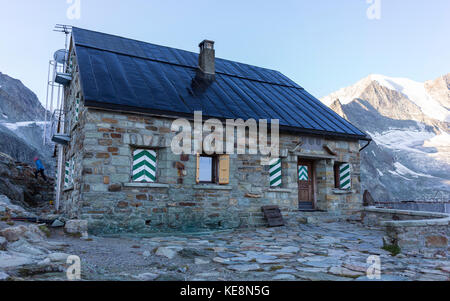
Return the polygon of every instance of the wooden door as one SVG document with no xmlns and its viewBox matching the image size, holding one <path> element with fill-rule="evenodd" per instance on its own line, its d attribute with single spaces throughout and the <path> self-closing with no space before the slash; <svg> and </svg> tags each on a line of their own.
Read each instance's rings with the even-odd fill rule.
<svg viewBox="0 0 450 301">
<path fill-rule="evenodd" d="M 298 177 L 299 199 L 299 207 L 301 208 L 308 207 L 312 208 L 314 201 L 314 177 L 313 170 L 314 166 L 313 161 L 307 160 L 299 159 L 298 164 Z"/>
</svg>

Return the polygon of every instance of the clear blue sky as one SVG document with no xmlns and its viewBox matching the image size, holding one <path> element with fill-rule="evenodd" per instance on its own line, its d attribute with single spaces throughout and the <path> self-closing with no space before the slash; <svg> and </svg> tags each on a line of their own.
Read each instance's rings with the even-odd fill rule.
<svg viewBox="0 0 450 301">
<path fill-rule="evenodd" d="M 69 5 L 66 0 L 24 0 L 18 1 L 0 0 L 0 71 L 20 79 L 37 94 L 41 101 L 45 101 L 45 95 L 48 61 L 56 49 L 63 48 L 64 40 L 63 35 L 51 31 L 56 23 L 69 24 L 76 26 L 197 52 L 198 43 L 206 38 L 215 40 L 217 56 L 224 58 L 279 70 L 319 98 L 342 87 L 347 86 L 372 73 L 411 78 L 422 82 L 450 72 L 450 0 L 381 0 L 381 20 L 370 20 L 365 13 L 370 5 L 364 0 L 282 0 L 278 1 L 252 0 L 191 0 L 187 1 L 175 0 L 81 0 L 81 18 L 77 20 L 68 20 L 66 12 Z"/>
</svg>

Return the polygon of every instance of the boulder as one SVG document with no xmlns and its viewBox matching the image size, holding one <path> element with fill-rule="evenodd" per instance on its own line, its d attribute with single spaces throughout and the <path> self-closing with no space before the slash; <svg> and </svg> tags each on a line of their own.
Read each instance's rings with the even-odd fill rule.
<svg viewBox="0 0 450 301">
<path fill-rule="evenodd" d="M 12 269 L 20 267 L 26 265 L 33 264 L 34 260 L 30 257 L 28 257 L 20 255 L 14 255 L 4 252 L 0 251 L 0 268 L 3 269 Z"/>
<path fill-rule="evenodd" d="M 51 227 L 54 228 L 64 227 L 65 225 L 65 223 L 58 219 L 57 219 L 52 223 Z"/>
<path fill-rule="evenodd" d="M 39 241 L 45 238 L 45 234 L 40 230 L 38 226 L 34 225 L 29 225 L 27 226 L 21 226 L 6 228 L 1 231 L 0 230 L 0 235 L 6 238 L 7 241 L 12 242 L 18 241 L 20 238 L 24 238 L 35 241 Z"/>
<path fill-rule="evenodd" d="M 12 242 L 18 241 L 20 238 L 24 236 L 28 229 L 24 226 L 19 226 L 15 227 L 12 227 L 6 228 L 1 231 L 0 230 L 0 235 L 2 235 L 7 241 Z"/>
<path fill-rule="evenodd" d="M 10 199 L 6 196 L 4 195 L 0 195 L 0 213 L 4 213 L 9 212 L 10 216 L 13 217 L 35 217 L 35 215 L 26 211 L 23 207 L 13 204 Z"/>
<path fill-rule="evenodd" d="M 42 247 L 37 244 L 32 244 L 28 242 L 28 241 L 24 239 L 19 240 L 8 244 L 8 251 L 13 252 L 20 253 L 32 256 L 42 256 L 47 254 L 49 252 L 44 248 Z"/>
<path fill-rule="evenodd" d="M 86 234 L 88 230 L 88 221 L 84 220 L 70 220 L 66 222 L 65 227 L 64 229 L 66 233 L 74 235 L 82 235 L 80 236 L 86 235 Z"/>
</svg>

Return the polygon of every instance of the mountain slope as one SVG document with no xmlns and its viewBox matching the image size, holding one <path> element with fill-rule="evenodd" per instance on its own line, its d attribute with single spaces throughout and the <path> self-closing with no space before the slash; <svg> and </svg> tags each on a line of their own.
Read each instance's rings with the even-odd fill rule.
<svg viewBox="0 0 450 301">
<path fill-rule="evenodd" d="M 43 134 L 45 109 L 41 104 L 35 94 L 18 80 L 12 78 L 7 75 L 0 73 L 0 152 L 4 153 L 14 158 L 15 160 L 32 164 L 35 156 L 40 156 L 51 173 L 55 162 L 52 157 L 52 149 L 48 146 L 43 147 Z"/>
<path fill-rule="evenodd" d="M 20 81 L 0 72 L 0 121 L 6 121 L 11 123 L 13 122 L 42 120 L 44 119 L 45 110 L 34 93 L 20 82 Z"/>
<path fill-rule="evenodd" d="M 450 114 L 448 107 L 450 96 L 449 73 L 435 80 L 424 83 L 420 83 L 404 78 L 395 78 L 378 75 L 371 75 L 361 80 L 352 86 L 342 89 L 323 98 L 322 101 L 336 112 L 369 134 L 374 140 L 371 146 L 362 153 L 362 179 L 364 188 L 368 190 L 380 201 L 429 199 L 437 195 L 448 200 L 450 196 L 450 141 L 449 128 Z"/>
</svg>

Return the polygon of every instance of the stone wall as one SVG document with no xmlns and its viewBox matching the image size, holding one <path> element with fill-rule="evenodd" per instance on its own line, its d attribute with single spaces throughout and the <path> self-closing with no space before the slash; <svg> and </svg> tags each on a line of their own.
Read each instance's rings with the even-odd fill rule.
<svg viewBox="0 0 450 301">
<path fill-rule="evenodd" d="M 445 253 L 448 249 L 448 239 L 450 236 L 450 215 L 441 213 L 386 209 L 370 207 L 365 209 L 362 214 L 364 224 L 371 226 L 380 226 L 385 229 L 387 236 L 385 239 L 385 244 L 395 245 L 399 246 L 402 250 L 412 250 L 422 252 L 426 252 L 430 250 L 443 250 Z"/>
<path fill-rule="evenodd" d="M 327 155 L 324 149 L 313 150 L 305 148 L 300 150 L 295 154 L 288 153 L 282 158 L 283 174 L 283 186 L 279 189 L 271 189 L 269 183 L 269 166 L 261 165 L 260 155 L 230 155 L 230 184 L 225 186 L 196 184 L 196 156 L 188 155 L 174 155 L 169 147 L 172 138 L 175 134 L 170 129 L 173 120 L 169 119 L 106 112 L 92 109 L 81 108 L 80 122 L 72 132 L 72 142 L 66 149 L 66 157 L 75 159 L 74 187 L 64 193 L 64 211 L 72 218 L 80 218 L 89 220 L 91 230 L 109 233 L 126 232 L 147 232 L 177 230 L 187 231 L 202 228 L 230 228 L 265 225 L 260 208 L 265 205 L 278 205 L 286 215 L 298 209 L 297 171 L 297 158 L 300 153 L 306 156 L 319 155 Z M 348 192 L 334 190 L 333 159 L 316 160 L 317 173 L 316 208 L 338 214 L 354 214 L 361 209 L 361 201 L 358 142 L 347 142 L 325 141 L 337 153 L 336 160 L 352 162 L 352 190 Z M 131 183 L 132 150 L 141 147 L 157 149 L 158 157 L 157 184 Z M 293 150 L 304 137 L 282 134 L 280 140 L 281 150 Z"/>
<path fill-rule="evenodd" d="M 450 201 L 430 201 L 426 202 L 417 201 L 413 202 L 377 202 L 376 205 L 382 207 L 390 209 L 408 210 L 419 211 L 433 212 L 450 213 Z"/>
</svg>

